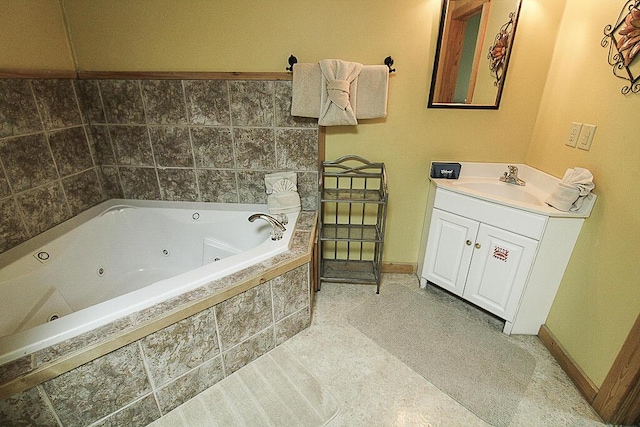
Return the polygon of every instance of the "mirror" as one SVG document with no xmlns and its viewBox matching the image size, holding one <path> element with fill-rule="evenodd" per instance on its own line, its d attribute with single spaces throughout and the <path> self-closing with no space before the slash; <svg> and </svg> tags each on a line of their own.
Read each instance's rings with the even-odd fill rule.
<svg viewBox="0 0 640 427">
<path fill-rule="evenodd" d="M 429 99 L 428 108 L 461 108 L 498 109 L 506 76 L 507 68 L 514 40 L 521 0 L 443 0 L 440 26 Z"/>
</svg>

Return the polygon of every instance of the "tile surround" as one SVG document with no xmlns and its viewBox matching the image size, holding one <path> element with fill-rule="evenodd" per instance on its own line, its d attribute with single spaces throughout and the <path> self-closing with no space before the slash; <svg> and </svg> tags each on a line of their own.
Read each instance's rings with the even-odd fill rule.
<svg viewBox="0 0 640 427">
<path fill-rule="evenodd" d="M 144 426 L 157 419 L 281 344 L 310 325 L 310 264 L 306 263 L 209 308 L 63 374 L 40 385 L 0 401 L 0 425 L 32 425 L 57 426 L 56 417 L 65 426 L 114 426 L 119 425 Z M 20 359 L 16 370 L 30 362 Z M 295 301 L 295 304 L 282 304 L 283 301 Z"/>
<path fill-rule="evenodd" d="M 317 191 L 318 129 L 317 120 L 290 116 L 292 81 L 165 80 L 51 80 L 0 79 L 0 90 L 4 95 L 0 100 L 0 209 L 10 214 L 0 217 L 0 253 L 5 251 L 93 205 L 110 198 L 199 201 L 234 203 L 266 203 L 263 180 L 265 174 L 283 170 L 296 170 L 303 209 L 317 209 Z M 40 203 L 39 197 L 44 197 L 47 208 L 30 211 Z"/>
</svg>

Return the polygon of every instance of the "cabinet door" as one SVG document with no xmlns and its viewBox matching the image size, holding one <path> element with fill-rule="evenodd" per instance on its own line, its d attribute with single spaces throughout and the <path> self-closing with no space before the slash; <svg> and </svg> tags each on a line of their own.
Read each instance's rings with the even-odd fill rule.
<svg viewBox="0 0 640 427">
<path fill-rule="evenodd" d="M 463 297 L 471 302 L 508 321 L 512 321 L 518 306 L 535 254 L 538 242 L 532 239 L 494 227 L 482 224 L 479 229 L 472 260 Z"/>
<path fill-rule="evenodd" d="M 479 226 L 478 222 L 433 208 L 423 269 L 424 278 L 457 295 L 462 296 L 473 251 L 475 239 Z"/>
</svg>

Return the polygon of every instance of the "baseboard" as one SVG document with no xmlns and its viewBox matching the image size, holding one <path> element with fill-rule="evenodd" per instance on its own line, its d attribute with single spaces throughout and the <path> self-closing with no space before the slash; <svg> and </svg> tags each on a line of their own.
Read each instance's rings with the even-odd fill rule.
<svg viewBox="0 0 640 427">
<path fill-rule="evenodd" d="M 577 388 L 589 403 L 592 404 L 598 392 L 598 388 L 587 376 L 572 358 L 556 338 L 546 325 L 542 325 L 539 331 L 538 336 L 542 342 L 572 381 Z"/>
<path fill-rule="evenodd" d="M 416 273 L 417 265 L 412 263 L 382 263 L 381 270 L 384 273 L 412 274 Z"/>
</svg>

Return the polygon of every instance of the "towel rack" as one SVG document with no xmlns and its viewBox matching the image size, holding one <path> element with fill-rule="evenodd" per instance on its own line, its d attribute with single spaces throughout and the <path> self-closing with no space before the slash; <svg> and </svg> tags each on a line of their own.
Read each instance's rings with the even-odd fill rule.
<svg viewBox="0 0 640 427">
<path fill-rule="evenodd" d="M 391 56 L 387 56 L 384 60 L 384 64 L 389 68 L 389 73 L 397 72 L 396 71 L 396 69 L 391 67 L 394 65 L 394 61 L 392 57 Z M 297 63 L 298 61 L 296 57 L 292 54 L 288 59 L 289 67 L 286 67 L 286 70 L 292 72 L 293 70 L 293 65 Z"/>
</svg>

